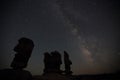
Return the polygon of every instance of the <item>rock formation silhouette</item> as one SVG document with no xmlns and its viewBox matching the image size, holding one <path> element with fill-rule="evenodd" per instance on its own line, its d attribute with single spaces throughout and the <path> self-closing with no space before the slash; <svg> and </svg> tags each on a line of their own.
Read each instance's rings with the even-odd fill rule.
<svg viewBox="0 0 120 80">
<path fill-rule="evenodd" d="M 70 59 L 69 60 L 69 56 L 67 52 L 65 50 L 64 53 L 64 59 L 65 71 L 66 76 L 67 75 L 71 75 L 72 73 L 70 65 L 72 65 L 72 63 Z"/>
<path fill-rule="evenodd" d="M 44 74 L 49 73 L 61 73 L 62 71 L 60 69 L 60 65 L 62 64 L 61 55 L 58 51 L 53 51 L 53 53 L 52 51 L 50 55 L 48 52 L 44 53 L 44 63 L 45 67 L 44 70 Z"/>
<path fill-rule="evenodd" d="M 61 55 L 58 51 L 54 51 L 50 53 L 46 52 L 44 54 L 44 67 L 45 65 L 43 76 L 39 77 L 38 80 L 71 80 L 71 77 L 70 76 L 66 76 L 62 74 L 63 72 L 60 68 L 60 67 L 62 63 Z M 66 67 L 66 74 L 68 75 L 72 74 L 72 71 L 70 71 L 70 67 L 71 63 L 68 62 L 70 62 L 68 54 L 66 53 L 65 52 L 65 56 L 66 60 L 65 58 L 66 65 L 65 69 Z M 67 54 L 67 57 L 66 55 Z"/>
<path fill-rule="evenodd" d="M 53 69 L 55 72 L 61 73 L 60 67 L 62 63 L 61 54 L 57 51 L 53 51 L 55 52 L 51 52 L 52 57 L 52 61 Z"/>
<path fill-rule="evenodd" d="M 49 73 L 51 68 L 52 68 L 51 63 L 51 59 L 52 59 L 50 54 L 47 52 L 45 52 L 44 55 L 44 73 Z"/>
<path fill-rule="evenodd" d="M 22 69 L 27 67 L 27 65 L 28 61 L 31 55 L 32 51 L 34 47 L 34 44 L 32 40 L 24 37 L 19 39 L 19 43 L 15 46 L 14 50 L 16 53 L 14 58 L 11 64 L 12 69 L 6 69 L 0 70 L 0 79 L 5 80 L 32 80 L 32 74 L 28 71 Z"/>
<path fill-rule="evenodd" d="M 27 67 L 27 64 L 32 52 L 34 45 L 33 41 L 27 38 L 23 38 L 25 37 L 19 39 L 19 43 L 15 46 L 14 50 L 16 53 L 14 58 L 11 64 L 11 67 L 14 69 L 22 69 Z"/>
</svg>

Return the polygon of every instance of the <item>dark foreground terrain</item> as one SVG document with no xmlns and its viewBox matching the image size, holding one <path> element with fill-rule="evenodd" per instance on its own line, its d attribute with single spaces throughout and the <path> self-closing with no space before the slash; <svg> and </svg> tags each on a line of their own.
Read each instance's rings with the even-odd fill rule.
<svg viewBox="0 0 120 80">
<path fill-rule="evenodd" d="M 105 74 L 91 75 L 86 75 L 72 76 L 71 79 L 74 80 L 120 80 L 120 74 L 116 73 L 114 74 Z"/>
<path fill-rule="evenodd" d="M 91 75 L 77 75 L 69 76 L 69 79 L 72 80 L 120 80 L 120 74 L 116 73 L 112 74 L 105 74 Z M 40 78 L 42 77 L 40 76 L 35 76 L 33 77 L 34 79 L 32 80 L 44 80 Z"/>
</svg>

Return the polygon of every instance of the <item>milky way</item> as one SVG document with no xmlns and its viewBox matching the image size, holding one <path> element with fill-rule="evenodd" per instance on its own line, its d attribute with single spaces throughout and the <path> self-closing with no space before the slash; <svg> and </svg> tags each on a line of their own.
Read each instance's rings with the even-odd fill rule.
<svg viewBox="0 0 120 80">
<path fill-rule="evenodd" d="M 33 53 L 30 59 L 27 70 L 31 71 L 34 75 L 42 74 L 44 66 L 43 63 L 43 53 L 47 51 L 51 51 L 56 50 L 60 51 L 60 52 L 63 57 L 63 51 L 65 50 L 69 52 L 70 58 L 73 62 L 72 67 L 74 74 L 80 74 L 107 73 L 114 72 L 120 70 L 120 66 L 119 61 L 120 61 L 119 34 L 119 28 L 118 30 L 119 24 L 120 15 L 119 10 L 119 2 L 116 0 L 110 0 L 112 1 L 106 0 L 34 0 L 36 1 L 30 0 L 21 0 L 15 1 L 13 0 L 12 2 L 6 1 L 2 1 L 1 6 L 2 6 L 1 11 L 2 12 L 0 16 L 1 18 L 0 29 L 1 33 L 0 44 L 1 58 L 0 67 L 1 69 L 5 68 L 9 68 L 10 63 L 12 60 L 14 56 L 15 52 L 13 51 L 12 51 L 14 47 L 17 43 L 17 40 L 21 37 L 27 37 L 33 40 L 35 44 L 35 49 L 34 47 Z M 62 65 L 62 70 L 64 70 L 64 65 Z"/>
</svg>

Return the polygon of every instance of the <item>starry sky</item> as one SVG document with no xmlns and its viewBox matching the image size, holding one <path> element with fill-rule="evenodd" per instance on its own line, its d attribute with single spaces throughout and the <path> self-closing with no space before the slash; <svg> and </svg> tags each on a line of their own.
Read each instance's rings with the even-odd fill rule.
<svg viewBox="0 0 120 80">
<path fill-rule="evenodd" d="M 22 37 L 26 37 L 32 39 L 34 42 L 35 46 L 27 67 L 26 70 L 30 70 L 33 75 L 39 75 L 43 73 L 44 66 L 43 61 L 43 53 L 47 51 L 50 52 L 56 50 L 60 52 L 63 58 L 63 51 L 66 50 L 69 54 L 70 58 L 72 62 L 73 63 L 71 67 L 74 74 L 78 75 L 81 74 L 91 74 L 108 73 L 115 72 L 119 70 L 120 70 L 120 40 L 119 29 L 120 23 L 119 25 L 120 13 L 120 4 L 118 0 L 16 0 L 2 0 L 0 4 L 0 45 L 0 69 L 6 68 L 10 68 L 10 64 L 12 61 L 14 57 L 15 52 L 13 50 L 14 46 L 18 43 L 17 40 Z M 64 70 L 64 64 L 62 64 L 60 69 Z"/>
</svg>

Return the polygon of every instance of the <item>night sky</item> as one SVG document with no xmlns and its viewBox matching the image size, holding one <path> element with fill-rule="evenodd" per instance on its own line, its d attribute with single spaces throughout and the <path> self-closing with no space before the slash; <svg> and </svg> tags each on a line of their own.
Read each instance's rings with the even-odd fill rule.
<svg viewBox="0 0 120 80">
<path fill-rule="evenodd" d="M 120 22 L 119 24 L 120 14 L 120 6 L 119 0 L 2 0 L 0 3 L 0 58 L 0 67 L 1 69 L 5 68 L 9 68 L 10 64 L 12 61 L 14 57 L 15 52 L 13 50 L 14 46 L 18 43 L 18 39 L 22 37 L 26 37 L 32 39 L 34 42 L 35 46 L 27 67 L 26 70 L 30 70 L 33 75 L 39 75 L 43 73 L 44 66 L 43 61 L 43 57 L 44 59 L 43 53 L 47 51 L 50 52 L 56 50 L 60 52 L 63 58 L 63 51 L 66 50 L 69 54 L 71 60 L 73 64 L 72 65 L 72 71 L 76 74 L 91 74 L 108 73 L 115 72 L 119 70 L 120 70 L 120 34 L 119 30 Z M 61 69 L 64 70 L 64 66 L 63 63 Z"/>
</svg>

